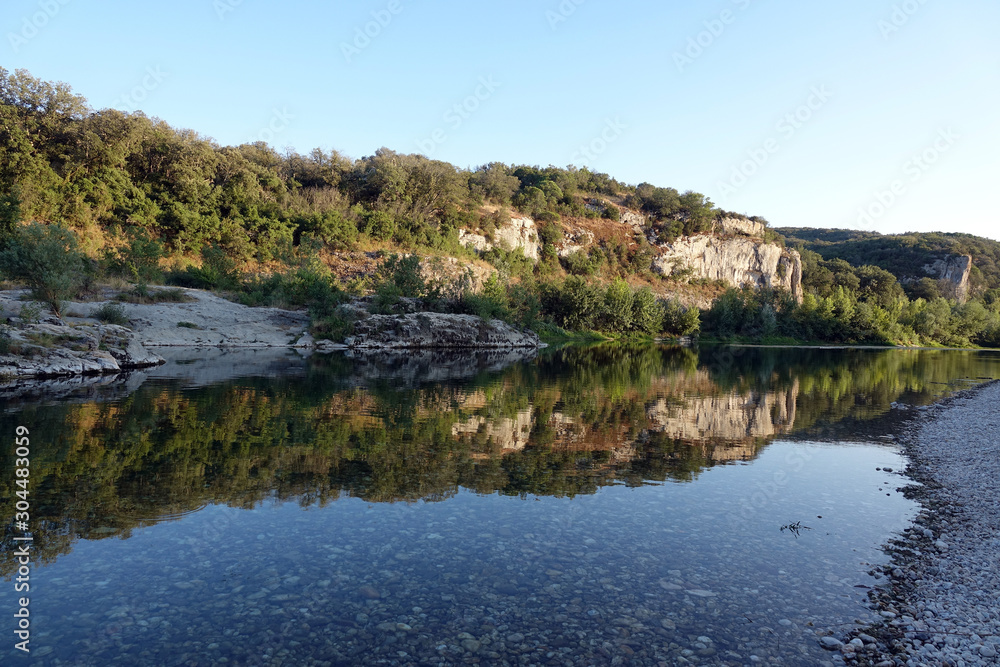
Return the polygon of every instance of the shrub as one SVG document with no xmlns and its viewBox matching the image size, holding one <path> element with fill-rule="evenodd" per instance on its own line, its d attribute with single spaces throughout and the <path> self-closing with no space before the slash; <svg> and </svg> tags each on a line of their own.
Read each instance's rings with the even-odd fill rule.
<svg viewBox="0 0 1000 667">
<path fill-rule="evenodd" d="M 236 262 L 218 245 L 204 247 L 201 253 L 202 257 L 202 267 L 189 266 L 183 272 L 176 272 L 168 276 L 168 282 L 182 287 L 206 289 L 235 290 L 239 288 L 241 275 L 236 266 Z"/>
<path fill-rule="evenodd" d="M 201 329 L 201 327 L 194 323 L 186 321 L 178 322 L 176 326 L 180 328 Z"/>
<path fill-rule="evenodd" d="M 138 294 L 145 295 L 147 284 L 162 280 L 163 275 L 158 263 L 165 253 L 161 241 L 150 237 L 144 229 L 132 229 L 126 235 L 126 243 L 118 248 L 109 248 L 105 250 L 103 258 L 108 271 L 113 274 L 118 275 L 134 283 Z"/>
<path fill-rule="evenodd" d="M 125 326 L 130 322 L 124 307 L 119 303 L 109 302 L 104 304 L 93 312 L 92 316 L 105 323 Z"/>
<path fill-rule="evenodd" d="M 478 294 L 468 290 L 462 295 L 460 307 L 463 312 L 476 315 L 484 320 L 497 319 L 508 321 L 511 316 L 506 288 L 500 279 L 498 273 L 493 273 L 483 286 L 482 290 Z"/>
<path fill-rule="evenodd" d="M 632 314 L 632 326 L 638 332 L 650 335 L 654 335 L 660 333 L 663 327 L 665 313 L 663 305 L 658 301 L 649 287 L 644 287 L 633 293 Z"/>
<path fill-rule="evenodd" d="M 351 311 L 343 307 L 339 307 L 322 317 L 314 320 L 311 329 L 312 334 L 317 340 L 325 339 L 337 342 L 342 342 L 354 332 L 357 316 Z"/>
<path fill-rule="evenodd" d="M 0 269 L 11 279 L 24 281 L 31 289 L 34 297 L 50 305 L 58 316 L 63 301 L 73 296 L 81 285 L 84 275 L 84 258 L 78 247 L 77 237 L 71 230 L 57 226 L 34 223 L 18 229 L 10 239 L 5 250 L 0 253 Z"/>
<path fill-rule="evenodd" d="M 9 329 L 6 325 L 0 325 L 0 354 L 4 355 L 13 352 L 15 348 Z"/>
<path fill-rule="evenodd" d="M 35 324 L 39 322 L 41 318 L 42 308 L 40 304 L 32 302 L 23 304 L 20 310 L 19 317 L 22 322 L 28 324 Z"/>
<path fill-rule="evenodd" d="M 700 328 L 700 313 L 697 307 L 684 308 L 678 301 L 672 299 L 663 303 L 662 330 L 666 334 L 674 336 L 686 336 L 697 332 Z"/>
<path fill-rule="evenodd" d="M 168 303 L 181 303 L 195 300 L 183 290 L 178 288 L 173 288 L 161 289 L 150 291 L 137 286 L 135 290 L 119 293 L 116 297 L 118 300 L 130 303 L 143 304 Z"/>
<path fill-rule="evenodd" d="M 601 254 L 599 250 L 595 249 L 596 252 L 588 253 L 581 249 L 562 257 L 560 261 L 567 272 L 576 276 L 585 276 L 594 274 L 600 266 L 601 262 Z"/>
</svg>

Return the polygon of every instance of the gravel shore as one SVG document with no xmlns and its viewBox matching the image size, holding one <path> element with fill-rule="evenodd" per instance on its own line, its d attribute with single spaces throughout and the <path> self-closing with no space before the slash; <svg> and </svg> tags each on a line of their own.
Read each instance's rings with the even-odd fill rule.
<svg viewBox="0 0 1000 667">
<path fill-rule="evenodd" d="M 906 490 L 924 506 L 913 527 L 888 547 L 894 556 L 872 596 L 886 623 L 852 635 L 857 654 L 846 644 L 840 647 L 847 659 L 863 665 L 952 666 L 1000 665 L 1000 457 L 1000 382 L 994 382 L 960 393 L 932 407 L 918 409 L 923 413 L 908 423 L 899 436 L 912 463 L 905 474 L 917 484 Z"/>
</svg>

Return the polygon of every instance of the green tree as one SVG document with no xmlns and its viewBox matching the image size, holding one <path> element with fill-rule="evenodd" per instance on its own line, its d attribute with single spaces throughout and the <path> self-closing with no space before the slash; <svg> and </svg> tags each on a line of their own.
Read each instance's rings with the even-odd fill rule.
<svg viewBox="0 0 1000 667">
<path fill-rule="evenodd" d="M 79 249 L 77 237 L 72 231 L 55 225 L 46 225 L 36 222 L 19 228 L 9 241 L 6 248 L 0 254 L 0 270 L 9 278 L 27 283 L 36 299 L 49 304 L 58 316 L 63 301 L 74 296 L 84 279 L 84 257 Z"/>
</svg>

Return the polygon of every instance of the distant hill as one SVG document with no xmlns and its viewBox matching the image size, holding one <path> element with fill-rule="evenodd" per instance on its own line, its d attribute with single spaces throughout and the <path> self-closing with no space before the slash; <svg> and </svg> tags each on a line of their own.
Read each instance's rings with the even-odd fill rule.
<svg viewBox="0 0 1000 667">
<path fill-rule="evenodd" d="M 939 232 L 884 235 L 876 232 L 842 229 L 826 229 L 783 227 L 775 229 L 790 247 L 802 247 L 820 254 L 825 260 L 840 258 L 855 266 L 872 265 L 888 270 L 903 282 L 920 279 L 929 275 L 923 268 L 947 257 L 967 255 L 972 257 L 973 265 L 969 279 L 971 293 L 974 297 L 987 289 L 1000 287 L 1000 242 L 968 234 Z"/>
</svg>

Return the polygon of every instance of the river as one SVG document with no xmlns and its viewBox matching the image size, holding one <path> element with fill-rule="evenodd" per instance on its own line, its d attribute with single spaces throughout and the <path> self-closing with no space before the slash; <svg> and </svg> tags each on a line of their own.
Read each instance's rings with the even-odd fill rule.
<svg viewBox="0 0 1000 667">
<path fill-rule="evenodd" d="M 1000 375 L 1000 353 L 970 351 L 747 348 L 607 344 L 531 353 L 328 355 L 306 359 L 281 351 L 171 351 L 167 365 L 114 380 L 71 382 L 3 401 L 0 428 L 11 443 L 18 425 L 30 430 L 30 593 L 16 592 L 18 532 L 8 521 L 0 553 L 3 656 L 27 665 L 257 665 L 622 664 L 815 665 L 831 658 L 817 640 L 875 620 L 865 601 L 887 541 L 909 524 L 920 507 L 903 495 L 905 461 L 893 438 L 902 418 L 948 393 Z M 0 502 L 5 518 L 16 513 L 15 453 L 0 453 Z M 30 595 L 30 655 L 13 648 L 18 599 Z"/>
</svg>

